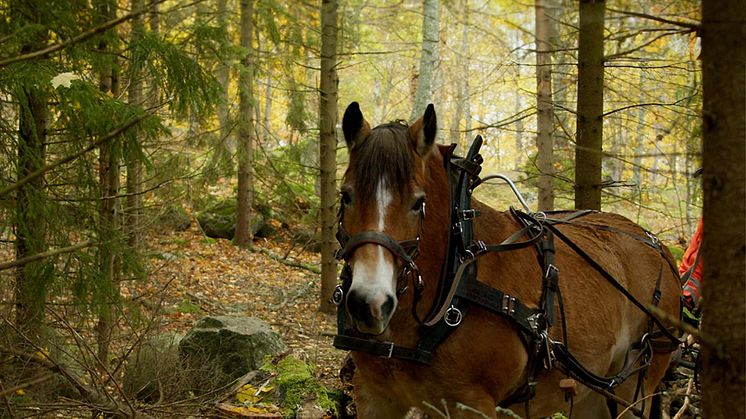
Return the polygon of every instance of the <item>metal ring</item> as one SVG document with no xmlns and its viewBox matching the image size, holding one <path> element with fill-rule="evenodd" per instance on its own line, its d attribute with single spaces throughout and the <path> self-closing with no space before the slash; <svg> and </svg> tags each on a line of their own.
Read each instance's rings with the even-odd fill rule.
<svg viewBox="0 0 746 419">
<path fill-rule="evenodd" d="M 334 305 L 339 306 L 342 304 L 344 297 L 344 291 L 341 285 L 337 285 L 332 295 L 331 300 L 332 301 Z"/>
<path fill-rule="evenodd" d="M 444 318 L 445 323 L 449 326 L 454 327 L 459 325 L 463 319 L 463 315 L 461 311 L 457 308 L 455 306 L 451 306 L 446 312 Z"/>
</svg>

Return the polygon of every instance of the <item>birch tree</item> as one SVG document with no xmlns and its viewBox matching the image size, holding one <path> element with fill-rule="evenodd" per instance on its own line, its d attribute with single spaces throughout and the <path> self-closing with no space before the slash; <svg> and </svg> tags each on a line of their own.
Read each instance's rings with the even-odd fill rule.
<svg viewBox="0 0 746 419">
<path fill-rule="evenodd" d="M 435 68 L 439 60 L 439 23 L 438 0 L 423 0 L 423 9 L 422 45 L 419 72 L 417 78 L 417 84 L 415 92 L 414 103 L 410 117 L 410 121 L 414 121 L 423 114 L 427 105 L 432 102 L 432 85 Z"/>
</svg>

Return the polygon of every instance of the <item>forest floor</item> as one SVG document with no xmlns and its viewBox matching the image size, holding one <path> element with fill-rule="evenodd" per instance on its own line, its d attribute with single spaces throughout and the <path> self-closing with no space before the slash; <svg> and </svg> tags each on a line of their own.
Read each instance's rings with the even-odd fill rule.
<svg viewBox="0 0 746 419">
<path fill-rule="evenodd" d="M 161 303 L 164 314 L 158 331 L 170 331 L 185 335 L 199 319 L 207 315 L 235 315 L 256 317 L 269 323 L 291 350 L 294 356 L 315 366 L 315 373 L 320 382 L 328 387 L 341 388 L 338 372 L 347 353 L 333 348 L 331 334 L 336 333 L 336 316 L 319 313 L 320 286 L 318 274 L 301 267 L 288 266 L 288 263 L 318 265 L 320 254 L 307 251 L 291 240 L 270 241 L 262 239 L 254 241 L 254 251 L 240 249 L 227 240 L 206 238 L 194 224 L 190 230 L 182 232 L 160 232 L 149 244 L 154 271 L 149 281 L 131 286 L 128 290 L 130 295 L 152 299 L 163 299 Z"/>
</svg>

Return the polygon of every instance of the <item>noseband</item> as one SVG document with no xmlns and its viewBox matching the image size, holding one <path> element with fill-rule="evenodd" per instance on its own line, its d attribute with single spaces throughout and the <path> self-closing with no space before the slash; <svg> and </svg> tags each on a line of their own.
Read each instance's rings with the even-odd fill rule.
<svg viewBox="0 0 746 419">
<path fill-rule="evenodd" d="M 364 231 L 351 236 L 346 231 L 343 226 L 345 204 L 343 199 L 338 213 L 338 228 L 336 237 L 341 247 L 336 255 L 336 259 L 345 261 L 341 277 L 343 284 L 336 287 L 332 299 L 336 305 L 342 304 L 346 291 L 350 288 L 352 276 L 350 265 L 350 260 L 355 251 L 360 247 L 366 244 L 377 244 L 387 249 L 396 258 L 401 259 L 404 263 L 401 270 L 397 276 L 397 296 L 403 294 L 408 288 L 408 279 L 411 275 L 417 293 L 421 292 L 423 284 L 418 268 L 414 261 L 419 254 L 419 249 L 425 214 L 425 204 L 423 200 L 419 215 L 419 229 L 416 238 L 401 241 L 397 241 L 384 232 L 372 231 Z"/>
</svg>

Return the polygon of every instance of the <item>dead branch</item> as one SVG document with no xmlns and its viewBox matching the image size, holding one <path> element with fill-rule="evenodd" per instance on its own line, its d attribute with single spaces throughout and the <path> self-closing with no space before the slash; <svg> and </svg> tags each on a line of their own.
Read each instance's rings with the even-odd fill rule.
<svg viewBox="0 0 746 419">
<path fill-rule="evenodd" d="M 42 259 L 54 256 L 61 254 L 74 252 L 78 250 L 92 246 L 96 242 L 92 241 L 86 241 L 75 245 L 56 249 L 45 252 L 39 253 L 17 260 L 8 262 L 0 263 L 0 271 L 23 265 Z"/>
</svg>

